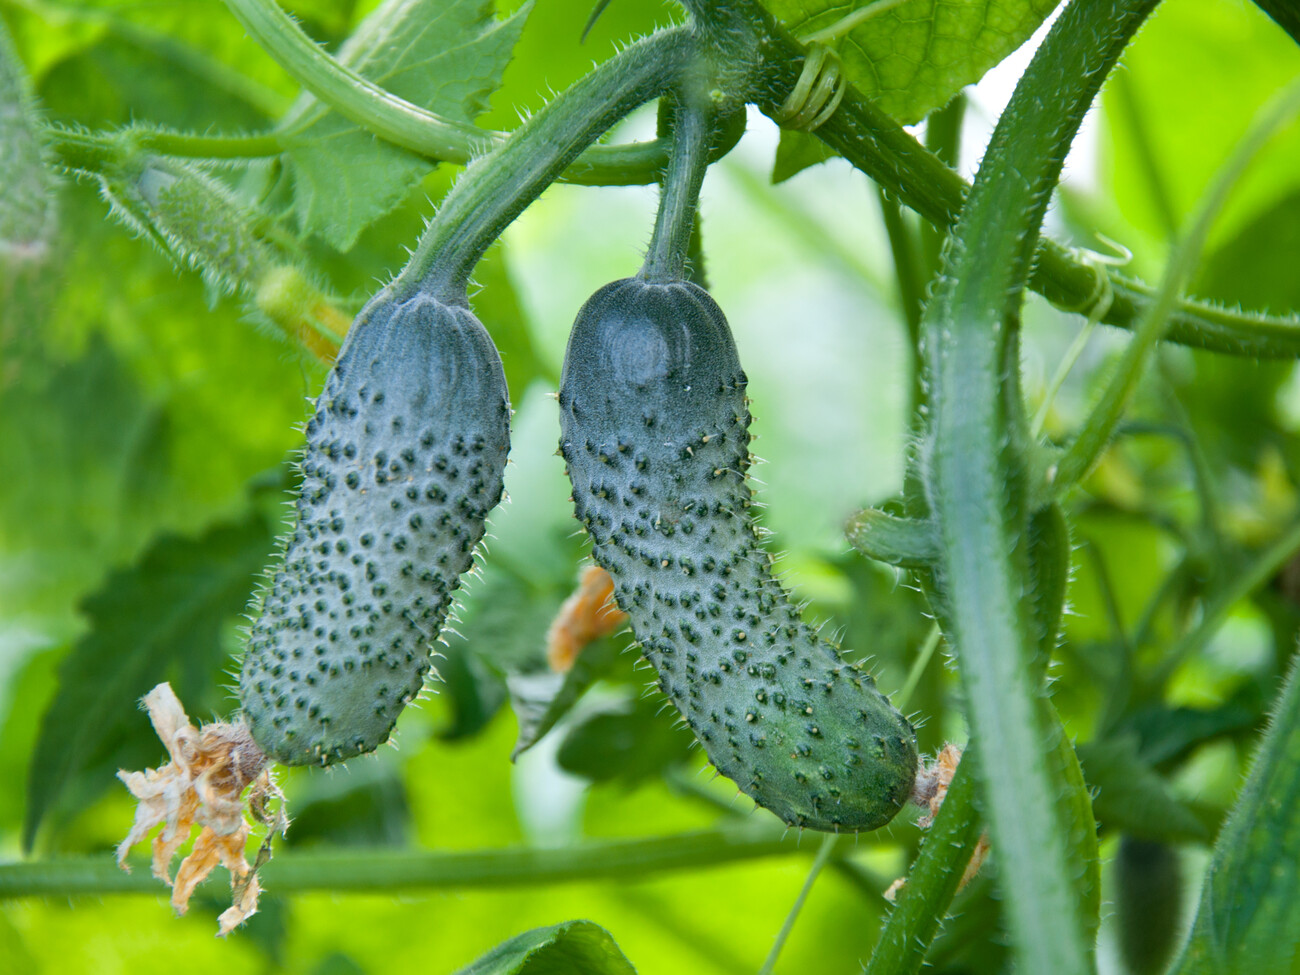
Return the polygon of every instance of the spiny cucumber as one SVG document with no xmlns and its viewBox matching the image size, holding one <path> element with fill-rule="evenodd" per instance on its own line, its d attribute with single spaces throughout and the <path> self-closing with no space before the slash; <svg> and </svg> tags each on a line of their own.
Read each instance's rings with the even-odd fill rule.
<svg viewBox="0 0 1300 975">
<path fill-rule="evenodd" d="M 717 769 L 790 825 L 835 831 L 871 830 L 888 823 L 908 799 L 918 763 L 913 727 L 876 688 L 871 677 L 849 665 L 804 622 L 775 577 L 750 515 L 747 384 L 724 314 L 704 290 L 687 282 L 651 283 L 633 277 L 603 287 L 582 307 L 571 334 L 560 383 L 561 448 L 573 487 L 576 512 L 594 540 L 594 559 L 612 574 L 618 606 L 628 613 L 642 651 L 658 673 L 658 685 L 686 719 Z"/>
<path fill-rule="evenodd" d="M 375 749 L 388 738 L 402 708 L 419 693 L 430 666 L 430 646 L 444 623 L 461 575 L 469 569 L 488 514 L 501 498 L 503 472 L 509 445 L 509 399 L 499 356 L 486 331 L 465 305 L 418 292 L 401 298 L 384 290 L 366 306 L 351 329 L 307 427 L 296 523 L 251 629 L 240 675 L 241 702 L 254 739 L 266 753 L 285 765 L 331 764 Z"/>
</svg>

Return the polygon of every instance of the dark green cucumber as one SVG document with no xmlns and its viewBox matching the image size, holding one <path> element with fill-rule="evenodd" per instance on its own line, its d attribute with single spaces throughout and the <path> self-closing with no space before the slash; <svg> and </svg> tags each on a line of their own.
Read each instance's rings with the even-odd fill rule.
<svg viewBox="0 0 1300 975">
<path fill-rule="evenodd" d="M 401 299 L 383 291 L 357 316 L 307 427 L 296 523 L 250 631 L 240 679 L 241 705 L 255 740 L 268 755 L 287 765 L 330 764 L 373 750 L 387 740 L 402 708 L 420 692 L 431 665 L 430 649 L 451 607 L 453 594 L 484 532 L 486 515 L 499 502 L 509 441 L 507 389 L 499 357 L 486 331 L 467 307 L 419 293 Z"/>
<path fill-rule="evenodd" d="M 804 622 L 775 577 L 750 515 L 747 383 L 724 315 L 705 291 L 689 282 L 653 284 L 632 277 L 600 289 L 580 311 L 569 340 L 560 390 L 563 453 L 573 487 L 576 512 L 594 540 L 594 559 L 612 574 L 618 605 L 627 612 L 642 651 L 657 671 L 659 686 L 686 719 L 717 769 L 757 802 L 791 825 L 826 830 L 871 830 L 888 823 L 909 797 L 918 762 L 912 726 L 876 688 L 871 677 L 848 664 Z"/>
</svg>

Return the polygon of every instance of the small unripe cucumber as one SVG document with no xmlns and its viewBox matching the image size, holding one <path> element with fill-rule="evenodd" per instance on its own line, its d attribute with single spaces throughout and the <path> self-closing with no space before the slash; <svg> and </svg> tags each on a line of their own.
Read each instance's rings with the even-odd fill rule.
<svg viewBox="0 0 1300 975">
<path fill-rule="evenodd" d="M 772 572 L 770 555 L 761 547 L 750 513 L 747 386 L 727 321 L 703 289 L 685 282 L 650 284 L 635 278 L 612 283 L 596 293 L 580 311 L 569 340 L 560 390 L 562 451 L 573 486 L 576 513 L 594 539 L 594 557 L 614 578 L 616 602 L 628 615 L 643 652 L 658 673 L 658 684 L 687 721 L 717 769 L 788 824 L 824 830 L 870 830 L 888 823 L 908 799 L 918 763 L 913 728 L 877 689 L 871 677 L 844 662 L 803 620 Z"/>
<path fill-rule="evenodd" d="M 430 647 L 443 625 L 461 576 L 470 567 L 489 512 L 499 502 L 509 441 L 509 399 L 500 359 L 490 337 L 468 308 L 420 293 L 401 299 L 382 292 L 364 309 L 352 327 L 307 428 L 296 523 L 251 629 L 240 677 L 241 702 L 254 739 L 266 753 L 285 765 L 330 764 L 373 750 L 387 740 L 402 708 L 419 693 L 430 666 Z"/>
</svg>

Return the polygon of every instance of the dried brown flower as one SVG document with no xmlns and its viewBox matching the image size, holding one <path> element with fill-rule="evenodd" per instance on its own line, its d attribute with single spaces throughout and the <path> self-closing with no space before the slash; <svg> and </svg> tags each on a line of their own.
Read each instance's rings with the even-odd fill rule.
<svg viewBox="0 0 1300 975">
<path fill-rule="evenodd" d="M 158 824 L 164 827 L 153 840 L 152 874 L 173 888 L 172 903 L 178 914 L 184 914 L 194 889 L 220 862 L 231 874 L 233 905 L 219 916 L 219 934 L 223 936 L 256 912 L 259 889 L 255 866 L 251 869 L 244 856 L 250 829 L 246 807 L 258 821 L 269 826 L 266 840 L 258 857 L 258 867 L 269 857 L 270 836 L 287 828 L 282 794 L 274 782 L 268 762 L 242 723 L 213 723 L 195 729 L 169 684 L 161 683 L 141 700 L 171 759 L 168 764 L 141 772 L 120 770 L 117 776 L 139 801 L 134 824 L 117 850 L 118 865 L 129 871 L 126 857 L 131 847 L 145 839 Z M 179 847 L 187 841 L 195 824 L 202 828 L 189 854 L 182 861 L 173 883 L 169 866 Z M 269 799 L 279 799 L 274 815 L 267 812 Z"/>
<path fill-rule="evenodd" d="M 945 798 L 962 756 L 962 748 L 950 743 L 944 746 L 932 762 L 925 765 L 920 769 L 914 782 L 911 797 L 912 802 L 929 810 L 917 819 L 917 825 L 926 830 L 932 825 Z M 986 830 L 981 835 L 956 889 L 962 890 L 978 873 L 990 850 L 988 835 Z M 893 902 L 898 892 L 906 884 L 906 878 L 897 878 L 884 893 L 885 900 Z"/>
</svg>

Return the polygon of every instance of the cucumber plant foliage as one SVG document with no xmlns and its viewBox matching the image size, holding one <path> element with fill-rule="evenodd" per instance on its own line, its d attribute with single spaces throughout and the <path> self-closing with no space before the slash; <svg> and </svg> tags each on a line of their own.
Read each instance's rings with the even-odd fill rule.
<svg viewBox="0 0 1300 975">
<path fill-rule="evenodd" d="M 227 721 L 194 729 L 169 690 L 172 721 L 149 709 L 172 764 L 121 776 L 140 801 L 132 839 L 163 823 L 153 860 L 180 913 L 218 859 L 232 870 L 223 933 L 257 913 L 261 871 L 286 820 L 271 766 L 342 766 L 399 739 L 424 756 L 420 722 L 402 717 L 420 696 L 448 695 L 458 747 L 469 747 L 508 698 L 520 720 L 515 759 L 549 738 L 560 766 L 609 791 L 658 780 L 724 820 L 704 831 L 540 849 L 331 854 L 293 843 L 264 874 L 270 892 L 539 884 L 809 853 L 803 831 L 830 833 L 762 971 L 770 972 L 824 864 L 875 896 L 887 886 L 833 835 L 847 832 L 909 864 L 880 923 L 846 934 L 869 973 L 1016 970 L 1087 975 L 1102 924 L 1100 835 L 1119 836 L 1117 938 L 1130 971 L 1289 971 L 1300 934 L 1300 816 L 1291 802 L 1300 711 L 1293 649 L 1300 632 L 1293 422 L 1271 405 L 1300 343 L 1293 289 L 1263 287 L 1270 307 L 1250 312 L 1193 296 L 1202 282 L 1223 302 L 1249 248 L 1240 240 L 1200 256 L 1235 181 L 1300 105 L 1297 83 L 1265 111 L 1183 228 L 1162 188 L 1157 149 L 1128 131 L 1175 237 L 1158 286 L 1041 234 L 1074 135 L 1121 57 L 1143 57 L 1140 36 L 1158 0 L 1070 0 L 1051 26 L 1001 114 L 971 185 L 946 165 L 962 113 L 950 110 L 922 144 L 904 127 L 938 111 L 1038 28 L 1051 11 L 1041 0 L 682 0 L 669 27 L 631 4 L 569 5 L 574 34 L 623 41 L 593 66 L 578 48 L 543 63 L 531 46 L 556 45 L 527 3 L 500 19 L 485 0 L 383 0 L 355 24 L 312 9 L 300 24 L 271 0 L 226 0 L 231 12 L 201 44 L 183 30 L 97 9 L 62 14 L 100 24 L 107 40 L 45 48 L 0 24 L 0 201 L 0 349 L 24 353 L 0 378 L 0 430 L 12 434 L 14 405 L 53 395 L 64 348 L 11 322 L 48 316 L 55 336 L 87 305 L 44 284 L 62 260 L 59 223 L 103 208 L 156 252 L 133 286 L 158 273 L 272 334 L 266 349 L 314 392 L 306 422 L 267 437 L 290 461 L 268 475 L 272 451 L 211 449 L 245 471 L 244 522 L 195 489 L 185 539 L 162 511 L 142 555 L 79 600 L 90 631 L 72 641 L 33 749 L 22 844 L 40 854 L 76 842 L 74 807 L 102 793 L 110 759 L 154 748 L 133 700 L 169 676 L 198 696 L 217 658 L 231 652 L 237 701 Z M 778 574 L 751 475 L 751 400 L 777 408 L 740 365 L 752 333 L 709 293 L 705 262 L 729 262 L 710 232 L 730 215 L 698 204 L 708 171 L 742 139 L 751 106 L 783 125 L 780 174 L 814 184 L 836 156 L 876 182 L 898 282 L 913 419 L 898 496 L 841 517 L 855 570 L 827 569 L 854 598 L 850 629 L 830 639 Z M 563 349 L 546 349 L 511 288 L 506 249 L 483 259 L 517 217 L 555 183 L 658 186 L 658 208 L 641 269 L 601 287 L 578 309 Z M 92 55 L 101 42 L 181 65 L 261 115 L 244 132 L 170 127 L 165 103 L 122 106 L 122 124 L 68 114 L 67 80 L 114 68 Z M 1082 409 L 1052 404 L 1077 350 L 1041 397 L 1027 368 L 1028 316 L 1069 321 L 1046 305 L 1133 332 Z M 465 951 L 460 972 L 635 971 L 609 931 L 576 918 Z M 542 639 L 499 623 L 547 619 L 587 557 L 606 573 L 625 633 L 548 665 Z M 542 478 L 509 478 L 513 407 L 555 422 L 572 509 L 539 517 Z M 108 862 L 0 862 L 0 897 L 143 890 Z M 1172 785 L 1200 751 L 1232 738 L 1256 754 L 1240 793 L 1193 802 Z M 1268 623 L 1273 653 L 1223 679 L 1218 626 L 1246 604 Z M 1269 358 L 1269 404 L 1252 398 L 1252 437 L 1193 402 L 1199 376 L 1227 403 Z M 394 796 L 383 835 L 419 836 L 416 763 L 380 754 Z M 1213 845 L 1188 942 L 1177 943 L 1183 885 L 1194 880 L 1179 850 Z M 512 117 L 553 69 L 565 85 L 507 133 L 476 123 Z M 271 544 L 268 496 L 290 501 L 283 533 L 259 584 L 250 578 Z M 626 143 L 618 126 L 647 104 L 659 106 L 655 137 Z M 244 74 L 223 60 L 228 42 L 259 45 L 262 67 Z M 753 801 L 730 804 L 694 774 L 707 766 Z M 1170 450 L 1195 471 L 1191 489 L 1172 497 Z M 965 757 L 926 761 L 925 748 L 955 733 Z M 1119 516 L 1150 533 L 1107 552 Z M 1285 220 L 1238 221 L 1285 248 Z M 173 880 L 169 860 L 192 824 L 201 834 Z M 507 484 L 534 523 L 524 530 L 501 507 Z M 1090 231 L 1088 208 L 1065 195 L 1062 220 Z M 108 335 L 131 334 L 118 302 L 104 302 Z M 240 854 L 257 825 L 268 834 L 251 868 Z M 1186 686 L 1200 675 L 1213 702 L 1188 705 Z M 530 546 L 484 544 L 495 523 Z M 531 421 L 512 448 L 528 455 L 541 444 Z M 1295 27 L 1283 4 L 1260 3 L 1285 31 Z M 449 802 L 476 782 L 435 782 Z M 30 467 L 59 446 L 23 444 Z M 789 307 L 827 315 L 813 293 Z M 315 820 L 309 837 L 347 835 Z M 794 320 L 779 341 L 807 341 Z M 0 502 L 32 496 L 0 484 Z M 20 29 L 45 8 L 14 13 Z"/>
</svg>

